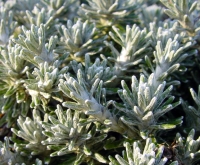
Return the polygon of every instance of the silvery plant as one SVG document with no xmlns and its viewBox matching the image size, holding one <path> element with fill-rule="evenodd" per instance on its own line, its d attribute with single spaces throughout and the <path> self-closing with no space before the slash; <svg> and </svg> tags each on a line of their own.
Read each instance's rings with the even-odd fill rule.
<svg viewBox="0 0 200 165">
<path fill-rule="evenodd" d="M 7 165 L 115 165 L 196 165 L 200 164 L 200 29 L 200 0 L 194 0 L 55 0 L 0 0 L 0 164 Z"/>
</svg>

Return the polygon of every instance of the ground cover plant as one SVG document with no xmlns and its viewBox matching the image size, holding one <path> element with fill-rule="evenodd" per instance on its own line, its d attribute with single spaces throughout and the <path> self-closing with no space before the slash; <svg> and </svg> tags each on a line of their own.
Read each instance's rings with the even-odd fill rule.
<svg viewBox="0 0 200 165">
<path fill-rule="evenodd" d="M 98 165 L 103 164 L 118 165 L 200 165 L 200 0 L 194 0 L 67 0 L 0 0 L 0 165 Z"/>
</svg>

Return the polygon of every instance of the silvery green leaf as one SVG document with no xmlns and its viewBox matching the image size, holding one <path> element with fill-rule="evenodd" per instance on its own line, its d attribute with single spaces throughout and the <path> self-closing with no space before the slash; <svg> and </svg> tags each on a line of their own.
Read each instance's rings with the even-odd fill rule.
<svg viewBox="0 0 200 165">
<path fill-rule="evenodd" d="M 38 155 L 46 151 L 46 146 L 41 144 L 42 140 L 46 139 L 46 135 L 45 137 L 42 133 L 43 130 L 41 126 L 40 127 L 41 123 L 40 113 L 35 111 L 37 111 L 38 110 L 33 110 L 33 114 L 34 120 L 30 119 L 31 118 L 26 117 L 26 119 L 19 117 L 18 121 L 19 129 L 21 130 L 17 131 L 16 129 L 12 128 L 11 130 L 19 137 L 25 140 L 24 144 L 26 144 L 26 149 L 21 148 L 20 145 L 21 145 L 19 141 L 18 142 L 14 139 L 13 139 L 15 143 L 16 147 L 19 147 L 19 151 L 23 152 L 24 151 L 30 154 Z"/>
<path fill-rule="evenodd" d="M 31 25 L 31 30 L 27 30 L 23 25 L 22 31 L 23 30 L 25 36 L 23 39 L 22 37 L 17 40 L 14 40 L 14 42 L 21 46 L 22 46 L 21 55 L 22 58 L 32 63 L 37 66 L 42 62 L 53 63 L 57 57 L 56 56 L 53 51 L 53 47 L 55 47 L 55 43 L 57 42 L 57 37 L 54 37 L 52 36 L 48 44 L 51 47 L 47 47 L 46 43 L 45 42 L 46 35 L 45 34 L 45 28 L 43 24 L 40 24 L 40 26 Z M 38 59 L 40 59 L 40 60 L 36 60 Z M 23 43 L 25 44 L 20 44 Z"/>
<path fill-rule="evenodd" d="M 95 160 L 96 158 L 99 162 L 103 163 L 107 163 L 107 160 L 101 155 L 97 153 L 94 154 Z"/>
<path fill-rule="evenodd" d="M 156 146 L 155 145 L 150 138 L 147 138 L 146 140 L 146 144 L 144 148 L 141 148 L 140 143 L 138 142 L 134 142 L 133 145 L 133 149 L 131 148 L 131 144 L 127 142 L 125 143 L 124 144 L 125 149 L 126 149 L 123 154 L 123 157 L 119 155 L 115 155 L 116 160 L 113 157 L 109 156 L 110 163 L 108 164 L 113 165 L 117 165 L 121 164 L 126 165 L 162 165 L 166 164 L 167 160 L 167 158 L 166 157 L 162 158 L 163 150 L 164 152 L 164 148 L 163 146 L 159 146 L 157 155 L 156 156 L 155 150 Z M 171 163 L 173 164 L 177 164 L 178 162 L 175 161 Z"/>
<path fill-rule="evenodd" d="M 165 10 L 165 13 L 171 17 L 171 18 L 176 19 L 180 22 L 180 24 L 183 28 L 188 34 L 189 36 L 196 37 L 194 36 L 198 34 L 194 32 L 196 31 L 195 30 L 198 26 L 198 21 L 193 21 L 197 18 L 192 14 L 195 13 L 198 9 L 197 1 L 191 1 L 189 2 L 185 0 L 181 1 L 171 1 L 169 2 L 165 0 L 161 0 L 161 1 L 168 9 Z"/>
<path fill-rule="evenodd" d="M 13 19 L 13 11 L 8 9 L 6 6 L 2 5 L 2 10 L 1 8 L 0 15 L 1 15 L 0 18 L 0 47 L 4 47 L 8 44 L 10 37 L 14 31 L 17 25 L 17 21 L 16 23 Z"/>
<path fill-rule="evenodd" d="M 61 41 L 60 39 L 58 50 L 61 51 L 59 50 L 70 52 L 71 56 L 74 56 L 74 59 L 79 59 L 81 60 L 86 53 L 87 51 L 87 54 L 95 54 L 102 50 L 102 45 L 103 39 L 106 39 L 106 37 L 100 38 L 94 38 L 94 36 L 97 31 L 97 30 L 94 25 L 95 24 L 89 24 L 89 22 L 87 21 L 83 22 L 80 20 L 78 20 L 73 24 L 71 20 L 68 20 L 67 24 L 65 27 L 64 25 L 60 26 L 58 24 L 57 28 L 61 36 Z M 91 44 L 95 44 L 95 46 L 91 46 Z M 99 47 L 99 49 L 96 48 Z"/>
<path fill-rule="evenodd" d="M 132 91 L 129 90 L 127 85 L 126 85 L 125 81 L 122 81 L 122 86 L 123 90 L 118 90 L 118 93 L 124 105 L 114 102 L 111 103 L 120 111 L 121 111 L 121 115 L 120 119 L 131 129 L 134 130 L 138 130 L 134 133 L 142 132 L 146 135 L 142 137 L 148 137 L 148 135 L 151 131 L 155 130 L 171 128 L 175 128 L 175 124 L 176 125 L 180 124 L 180 122 L 171 125 L 170 122 L 164 126 L 160 126 L 158 123 L 159 118 L 180 104 L 180 102 L 174 103 L 172 103 L 174 97 L 170 97 L 170 93 L 172 89 L 172 86 L 168 87 L 165 91 L 166 82 L 161 83 L 158 87 L 159 88 L 155 88 L 153 81 L 154 81 L 155 76 L 153 73 L 147 80 L 142 74 L 140 77 L 139 84 L 137 79 L 133 76 L 132 79 Z"/>
<path fill-rule="evenodd" d="M 130 67 L 137 64 L 142 61 L 141 58 L 144 57 L 143 55 L 148 48 L 150 44 L 150 39 L 151 33 L 150 31 L 148 34 L 146 29 L 140 30 L 138 26 L 134 24 L 131 28 L 128 24 L 126 27 L 126 31 L 124 35 L 123 33 L 124 33 L 114 26 L 112 27 L 114 31 L 114 33 L 112 32 L 109 33 L 113 40 L 119 44 L 120 44 L 121 48 L 121 52 L 118 51 L 112 44 L 105 41 L 105 44 L 111 49 L 112 53 L 116 60 L 115 63 L 116 70 L 117 74 L 120 74 L 120 72 L 125 71 Z"/>
<path fill-rule="evenodd" d="M 91 0 L 93 1 L 88 1 L 87 5 L 86 3 L 85 3 L 81 5 L 81 9 L 79 13 L 80 16 L 84 18 L 83 13 L 87 13 L 85 14 L 86 16 L 85 17 L 92 20 L 93 21 L 97 22 L 102 26 L 110 26 L 117 23 L 123 23 L 124 21 L 128 23 L 126 24 L 130 24 L 132 21 L 129 20 L 130 16 L 134 17 L 134 11 L 141 5 L 141 1 L 137 1 L 137 2 L 130 0 L 132 1 L 120 1 L 122 0 L 115 2 L 117 1 L 108 0 L 110 1 L 100 0 Z"/>
<path fill-rule="evenodd" d="M 195 132 L 193 128 L 189 133 L 185 141 L 182 136 L 178 133 L 177 132 L 176 138 L 176 142 L 178 146 L 176 149 L 178 154 L 179 154 L 179 159 L 183 160 L 182 161 L 182 163 L 193 164 L 195 164 L 198 160 L 199 162 L 199 151 L 198 149 L 200 137 L 199 139 L 199 136 L 197 140 L 194 140 L 194 138 Z"/>
</svg>

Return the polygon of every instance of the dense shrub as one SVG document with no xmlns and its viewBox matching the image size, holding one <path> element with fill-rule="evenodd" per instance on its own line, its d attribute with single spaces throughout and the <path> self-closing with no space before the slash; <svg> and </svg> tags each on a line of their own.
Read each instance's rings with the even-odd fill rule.
<svg viewBox="0 0 200 165">
<path fill-rule="evenodd" d="M 200 162 L 200 58 L 200 0 L 194 0 L 59 0 L 10 0 L 6 1 L 0 0 L 0 129 L 0 165 L 40 165 L 44 164 L 55 165 L 96 165 L 100 164 L 121 165 L 196 165 Z"/>
</svg>

